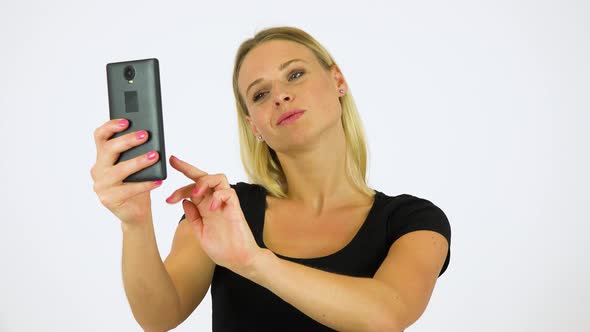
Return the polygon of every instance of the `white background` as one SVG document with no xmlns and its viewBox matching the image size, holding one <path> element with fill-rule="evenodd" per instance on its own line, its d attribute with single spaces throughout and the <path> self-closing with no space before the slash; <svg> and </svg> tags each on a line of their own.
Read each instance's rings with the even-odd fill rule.
<svg viewBox="0 0 590 332">
<path fill-rule="evenodd" d="M 370 149 L 369 185 L 391 195 L 407 193 L 431 200 L 447 214 L 453 230 L 451 266 L 437 284 L 428 309 L 410 331 L 587 331 L 590 325 L 590 276 L 588 235 L 590 106 L 590 4 L 586 1 L 359 1 L 231 2 L 3 1 L 0 5 L 0 168 L 1 180 L 0 239 L 0 331 L 140 331 L 126 301 L 121 278 L 121 234 L 119 221 L 101 205 L 93 191 L 89 171 L 96 157 L 92 131 L 108 119 L 105 63 L 151 57 L 160 59 L 167 153 L 181 157 L 209 172 L 224 172 L 232 182 L 247 181 L 239 159 L 237 125 L 231 83 L 233 59 L 240 42 L 267 26 L 292 25 L 308 31 L 330 50 L 349 82 L 367 132 Z M 169 179 L 153 193 L 155 228 L 162 258 L 169 253 L 173 233 L 182 211 L 180 205 L 168 206 L 163 199 L 187 181 L 170 167 Z M 206 331 L 211 329 L 211 308 L 209 294 L 199 308 L 176 331 Z"/>
</svg>

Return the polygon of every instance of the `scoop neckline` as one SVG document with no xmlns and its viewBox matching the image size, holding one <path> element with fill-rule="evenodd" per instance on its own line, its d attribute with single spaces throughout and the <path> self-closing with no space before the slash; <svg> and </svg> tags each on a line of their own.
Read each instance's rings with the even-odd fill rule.
<svg viewBox="0 0 590 332">
<path fill-rule="evenodd" d="M 372 189 L 375 193 L 371 207 L 361 226 L 350 241 L 344 246 L 335 252 L 327 255 L 317 257 L 305 258 L 294 257 L 282 255 L 274 251 L 267 247 L 264 241 L 264 228 L 266 217 L 266 199 L 268 192 L 263 188 L 261 197 L 262 199 L 263 212 L 261 217 L 260 226 L 260 244 L 263 249 L 267 249 L 280 258 L 281 258 L 293 261 L 313 261 L 324 260 L 336 256 L 349 249 L 354 242 L 359 238 L 360 234 L 364 231 L 368 224 L 368 220 L 372 219 L 376 209 L 377 201 L 384 194 L 377 190 Z"/>
</svg>

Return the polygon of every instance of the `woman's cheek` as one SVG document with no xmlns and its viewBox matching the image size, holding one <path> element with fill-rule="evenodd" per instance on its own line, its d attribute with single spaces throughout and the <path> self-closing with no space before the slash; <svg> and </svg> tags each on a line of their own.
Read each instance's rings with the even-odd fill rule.
<svg viewBox="0 0 590 332">
<path fill-rule="evenodd" d="M 259 109 L 254 112 L 254 113 L 252 117 L 254 124 L 259 130 L 259 131 L 264 132 L 265 130 L 266 124 L 268 123 L 267 118 L 268 117 L 267 113 L 262 110 L 263 109 Z"/>
</svg>

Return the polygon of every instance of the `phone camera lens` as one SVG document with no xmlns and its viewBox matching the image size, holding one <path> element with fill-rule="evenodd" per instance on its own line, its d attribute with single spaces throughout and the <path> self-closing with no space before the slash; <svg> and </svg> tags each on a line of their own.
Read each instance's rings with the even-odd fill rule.
<svg viewBox="0 0 590 332">
<path fill-rule="evenodd" d="M 131 81 L 134 79 L 135 75 L 135 69 L 131 66 L 126 66 L 124 69 L 124 76 L 127 81 Z"/>
</svg>

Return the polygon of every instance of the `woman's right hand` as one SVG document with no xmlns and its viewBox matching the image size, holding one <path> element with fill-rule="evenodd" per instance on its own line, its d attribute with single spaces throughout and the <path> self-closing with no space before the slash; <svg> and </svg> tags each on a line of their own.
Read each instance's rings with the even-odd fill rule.
<svg viewBox="0 0 590 332">
<path fill-rule="evenodd" d="M 114 134 L 125 130 L 130 123 L 125 119 L 118 119 L 109 121 L 96 129 L 94 135 L 97 152 L 96 162 L 91 169 L 91 175 L 94 182 L 94 189 L 102 204 L 121 220 L 123 224 L 134 225 L 151 220 L 151 206 L 150 191 L 161 185 L 162 181 L 151 181 L 132 183 L 122 183 L 126 177 L 157 162 L 160 155 L 155 151 L 115 164 L 121 153 L 146 142 L 149 134 L 144 130 L 130 133 L 111 139 Z"/>
</svg>

